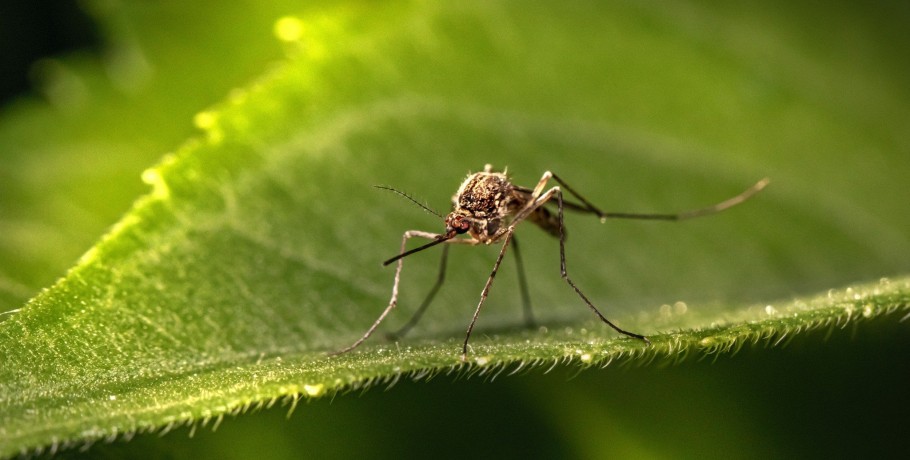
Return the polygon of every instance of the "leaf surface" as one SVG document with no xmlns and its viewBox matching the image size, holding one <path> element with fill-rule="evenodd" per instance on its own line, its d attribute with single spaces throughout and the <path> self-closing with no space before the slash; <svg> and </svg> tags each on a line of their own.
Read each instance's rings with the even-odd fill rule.
<svg viewBox="0 0 910 460">
<path fill-rule="evenodd" d="M 61 280 L 0 324 L 0 436 L 3 455 L 217 418 L 254 406 L 441 372 L 492 373 L 532 366 L 573 362 L 597 366 L 620 358 L 643 362 L 734 350 L 751 341 L 777 343 L 809 328 L 837 328 L 877 316 L 903 317 L 908 309 L 908 223 L 902 181 L 907 172 L 907 92 L 898 78 L 906 69 L 879 74 L 878 61 L 844 64 L 791 34 L 798 28 L 736 10 L 666 11 L 645 6 L 592 6 L 555 10 L 539 5 L 517 9 L 498 4 L 447 6 L 418 4 L 369 9 L 344 5 L 284 18 L 276 23 L 288 55 L 285 61 L 193 119 L 202 132 L 141 176 L 152 188 Z M 623 338 L 598 323 L 559 276 L 558 241 L 526 224 L 518 228 L 540 329 L 523 330 L 514 261 L 506 260 L 475 330 L 469 364 L 459 362 L 460 341 L 497 252 L 495 247 L 453 247 L 445 287 L 413 335 L 396 344 L 375 336 L 354 354 L 325 356 L 359 337 L 387 305 L 393 272 L 378 263 L 395 254 L 404 230 L 442 231 L 441 221 L 373 184 L 392 184 L 443 212 L 463 176 L 488 164 L 507 168 L 516 183 L 533 186 L 545 170 L 553 170 L 600 207 L 613 211 L 670 212 L 719 202 L 767 175 L 772 185 L 753 200 L 718 216 L 677 224 L 568 217 L 567 268 L 584 292 L 621 327 L 650 335 L 654 346 Z M 388 333 L 404 323 L 435 279 L 439 251 L 426 251 L 405 260 L 401 304 L 381 330 Z M 742 32 L 762 26 L 757 41 Z M 861 45 L 887 54 L 872 41 Z"/>
</svg>

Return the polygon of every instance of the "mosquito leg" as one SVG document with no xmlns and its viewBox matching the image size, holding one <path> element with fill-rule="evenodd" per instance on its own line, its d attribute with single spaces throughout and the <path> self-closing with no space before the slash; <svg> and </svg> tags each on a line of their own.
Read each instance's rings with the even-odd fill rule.
<svg viewBox="0 0 910 460">
<path fill-rule="evenodd" d="M 556 182 L 566 191 L 583 203 L 583 209 L 595 214 L 599 216 L 602 220 L 606 218 L 606 214 L 582 196 L 572 188 L 568 184 L 555 174 L 551 173 L 551 175 Z M 562 202 L 561 196 L 557 201 Z"/>
<path fill-rule="evenodd" d="M 621 329 L 606 318 L 590 301 L 581 291 L 571 279 L 568 275 L 566 266 L 565 249 L 565 237 L 563 213 L 563 196 L 560 189 L 554 187 L 550 192 L 541 199 L 546 199 L 551 192 L 555 192 L 557 198 L 560 241 L 560 265 L 561 275 L 566 281 L 576 292 L 592 311 L 606 324 L 618 332 L 627 336 L 643 340 L 645 343 L 650 344 L 649 339 L 642 335 L 637 334 Z M 576 195 L 577 198 L 585 202 L 581 197 Z"/>
<path fill-rule="evenodd" d="M 526 327 L 533 328 L 536 324 L 533 315 L 526 276 L 523 262 L 516 237 L 513 236 L 511 241 L 513 248 L 518 271 L 518 277 L 521 294 L 524 316 Z"/>
<path fill-rule="evenodd" d="M 538 183 L 532 191 L 531 196 L 532 200 L 536 200 L 542 194 L 545 187 L 550 178 L 551 178 L 555 175 L 549 171 L 545 171 Z"/>
<path fill-rule="evenodd" d="M 367 331 L 357 340 L 349 346 L 328 354 L 331 356 L 339 355 L 350 351 L 356 348 L 371 336 L 389 313 L 395 308 L 397 304 L 399 283 L 403 264 L 403 259 L 398 259 L 395 274 L 391 298 L 388 305 Z M 439 236 L 432 233 L 420 231 L 406 231 L 403 235 L 399 254 L 405 253 L 406 244 L 409 239 L 413 237 L 419 237 L 429 239 L 435 239 Z"/>
<path fill-rule="evenodd" d="M 744 191 L 737 195 L 714 205 L 697 209 L 673 213 L 639 213 L 617 212 L 605 212 L 595 206 L 572 188 L 568 184 L 555 174 L 548 172 L 544 175 L 545 179 L 548 174 L 566 191 L 583 203 L 583 206 L 569 203 L 564 203 L 570 208 L 581 211 L 586 211 L 597 215 L 602 222 L 609 218 L 617 218 L 674 221 L 682 220 L 714 214 L 725 210 L 744 202 L 763 189 L 769 182 L 768 178 L 762 179 Z"/>
<path fill-rule="evenodd" d="M 434 298 L 444 281 L 446 270 L 449 245 L 444 245 L 442 249 L 442 253 L 437 280 L 425 298 L 408 322 L 397 331 L 389 335 L 389 339 L 397 339 L 405 336 L 419 321 L 427 308 Z"/>
<path fill-rule="evenodd" d="M 499 254 L 495 262 L 491 273 L 482 291 L 480 299 L 471 321 L 467 330 L 463 346 L 463 352 L 461 358 L 462 362 L 466 360 L 468 342 L 475 324 L 479 316 L 482 307 L 489 293 L 491 286 L 508 247 L 512 239 L 513 232 L 511 227 L 505 231 L 504 236 L 505 241 L 502 246 Z"/>
</svg>

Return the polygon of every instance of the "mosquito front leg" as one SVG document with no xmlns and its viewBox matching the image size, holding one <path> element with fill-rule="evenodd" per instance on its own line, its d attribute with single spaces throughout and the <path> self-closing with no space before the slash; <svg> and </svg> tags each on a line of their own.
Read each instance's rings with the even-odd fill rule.
<svg viewBox="0 0 910 460">
<path fill-rule="evenodd" d="M 391 297 L 388 305 L 367 331 L 359 339 L 349 346 L 329 354 L 332 356 L 342 354 L 350 351 L 357 347 L 370 337 L 390 312 L 394 309 L 397 304 L 399 289 L 400 276 L 403 266 L 403 258 L 398 258 Z M 407 241 L 411 238 L 416 237 L 434 240 L 439 239 L 441 235 L 422 231 L 413 230 L 404 232 L 399 253 L 404 255 Z"/>
<path fill-rule="evenodd" d="M 394 339 L 400 338 L 407 334 L 419 321 L 425 311 L 436 295 L 444 281 L 447 265 L 447 261 L 449 246 L 445 244 L 442 249 L 442 253 L 438 275 L 435 283 L 423 301 L 407 323 L 390 336 Z"/>
</svg>

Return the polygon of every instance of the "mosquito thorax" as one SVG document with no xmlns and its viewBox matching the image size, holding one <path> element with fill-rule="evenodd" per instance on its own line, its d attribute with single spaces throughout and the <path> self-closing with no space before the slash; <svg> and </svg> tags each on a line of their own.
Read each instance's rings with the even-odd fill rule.
<svg viewBox="0 0 910 460">
<path fill-rule="evenodd" d="M 506 175 L 502 173 L 492 172 L 479 172 L 470 175 L 462 184 L 457 192 L 453 197 L 453 202 L 455 206 L 455 211 L 461 211 L 466 215 L 474 219 L 488 219 L 501 218 L 511 213 L 514 209 L 513 202 L 515 200 L 514 187 Z"/>
</svg>

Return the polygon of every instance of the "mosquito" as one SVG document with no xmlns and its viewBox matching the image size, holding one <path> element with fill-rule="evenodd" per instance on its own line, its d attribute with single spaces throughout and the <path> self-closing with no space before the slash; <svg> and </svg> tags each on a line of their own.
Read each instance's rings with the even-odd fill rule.
<svg viewBox="0 0 910 460">
<path fill-rule="evenodd" d="M 604 323 L 619 333 L 650 345 L 650 341 L 646 336 L 622 329 L 604 316 L 569 276 L 566 268 L 564 209 L 596 215 L 603 222 L 610 218 L 673 221 L 679 221 L 718 213 L 744 202 L 763 189 L 769 182 L 768 178 L 762 179 L 738 195 L 711 206 L 688 211 L 666 214 L 646 213 L 604 212 L 578 193 L 556 174 L 546 171 L 533 189 L 513 184 L 505 171 L 496 173 L 488 163 L 482 172 L 469 174 L 453 197 L 454 210 L 444 217 L 445 230 L 442 234 L 415 230 L 404 231 L 398 255 L 384 261 L 383 267 L 397 262 L 391 297 L 388 305 L 366 332 L 352 344 L 330 354 L 339 355 L 355 349 L 373 334 L 398 303 L 400 277 L 405 257 L 444 243 L 437 281 L 410 320 L 394 335 L 401 337 L 418 321 L 444 281 L 449 244 L 460 244 L 473 246 L 501 243 L 501 248 L 484 286 L 463 341 L 461 359 L 466 360 L 470 337 L 507 250 L 512 247 L 516 259 L 526 322 L 533 325 L 526 280 L 518 244 L 514 234 L 516 227 L 525 220 L 532 222 L 559 240 L 561 276 L 595 315 Z M 441 218 L 438 214 L 408 195 L 390 187 L 378 186 L 399 194 Z M 406 251 L 407 242 L 413 238 L 424 238 L 430 242 Z M 544 205 L 552 204 L 555 197 L 556 215 Z M 564 200 L 564 192 L 567 192 L 579 202 Z M 557 185 L 545 190 L 551 178 Z"/>
</svg>

